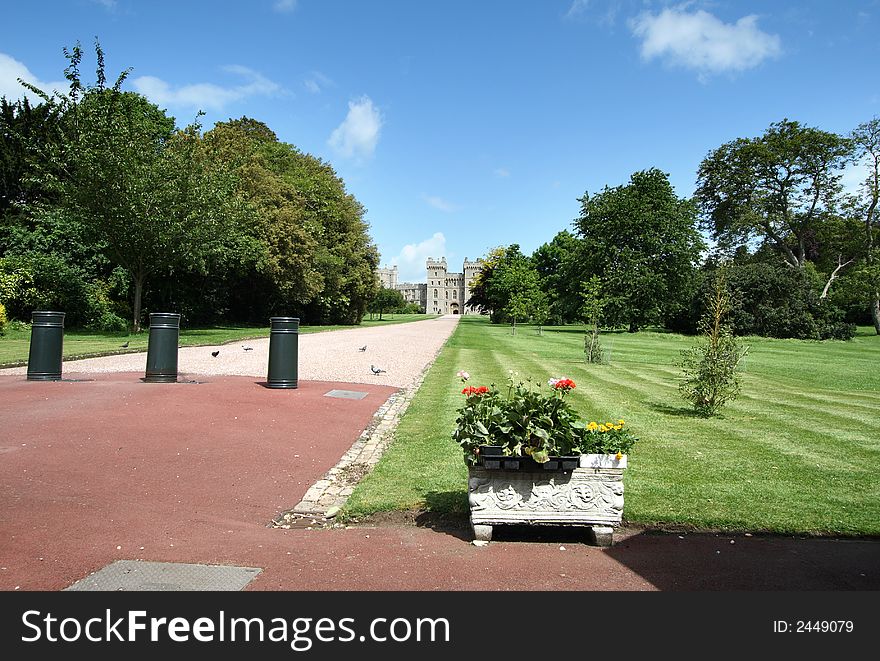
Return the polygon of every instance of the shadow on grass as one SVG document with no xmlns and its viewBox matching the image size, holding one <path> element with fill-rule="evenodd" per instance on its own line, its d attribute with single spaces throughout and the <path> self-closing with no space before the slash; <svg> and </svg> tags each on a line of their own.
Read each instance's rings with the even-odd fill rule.
<svg viewBox="0 0 880 661">
<path fill-rule="evenodd" d="M 647 402 L 648 407 L 657 412 L 662 414 L 676 417 L 697 418 L 702 418 L 703 416 L 691 408 L 671 406 L 657 402 Z"/>
<path fill-rule="evenodd" d="M 459 539 L 469 542 L 474 538 L 469 521 L 469 508 L 466 490 L 458 490 L 444 492 L 428 492 L 425 497 L 425 510 L 418 513 L 415 517 L 414 521 L 417 526 L 430 529 L 436 532 L 447 534 Z"/>
</svg>

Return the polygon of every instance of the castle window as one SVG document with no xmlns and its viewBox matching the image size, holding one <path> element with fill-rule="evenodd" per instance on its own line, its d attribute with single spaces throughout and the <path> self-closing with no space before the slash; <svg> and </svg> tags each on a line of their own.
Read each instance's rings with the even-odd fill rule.
<svg viewBox="0 0 880 661">
<path fill-rule="evenodd" d="M 457 291 L 453 291 L 453 299 L 457 299 Z"/>
<path fill-rule="evenodd" d="M 434 289 L 434 298 L 438 298 L 438 290 L 436 289 Z"/>
</svg>

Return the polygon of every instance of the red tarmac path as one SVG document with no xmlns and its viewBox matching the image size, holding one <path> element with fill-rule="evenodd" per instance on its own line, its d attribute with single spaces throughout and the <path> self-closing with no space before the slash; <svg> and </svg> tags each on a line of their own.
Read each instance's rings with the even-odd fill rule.
<svg viewBox="0 0 880 661">
<path fill-rule="evenodd" d="M 79 375 L 83 382 L 27 382 L 23 376 L 0 376 L 0 590 L 60 590 L 115 560 L 127 559 L 249 566 L 264 569 L 248 590 L 880 590 L 880 541 L 699 534 L 658 534 L 625 528 L 612 549 L 598 549 L 581 543 L 564 530 L 541 535 L 538 541 L 500 528 L 489 547 L 473 547 L 468 529 L 397 525 L 326 530 L 268 528 L 271 519 L 292 506 L 348 449 L 394 389 L 386 386 L 301 381 L 297 390 L 268 390 L 252 377 L 198 377 L 204 383 L 144 384 L 137 373 Z M 363 400 L 334 399 L 322 396 L 334 387 L 369 392 Z"/>
</svg>

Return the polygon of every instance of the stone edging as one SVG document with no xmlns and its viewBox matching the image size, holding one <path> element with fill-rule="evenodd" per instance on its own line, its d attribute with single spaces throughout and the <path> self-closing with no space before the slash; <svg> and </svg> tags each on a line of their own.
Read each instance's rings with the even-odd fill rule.
<svg viewBox="0 0 880 661">
<path fill-rule="evenodd" d="M 281 514 L 270 524 L 274 527 L 289 528 L 298 521 L 306 519 L 332 519 L 344 505 L 356 486 L 364 476 L 371 472 L 394 438 L 394 432 L 399 422 L 446 343 L 445 340 L 410 389 L 402 389 L 391 395 L 377 411 L 371 423 L 343 456 L 338 463 L 309 488 L 301 501 L 290 510 Z"/>
</svg>

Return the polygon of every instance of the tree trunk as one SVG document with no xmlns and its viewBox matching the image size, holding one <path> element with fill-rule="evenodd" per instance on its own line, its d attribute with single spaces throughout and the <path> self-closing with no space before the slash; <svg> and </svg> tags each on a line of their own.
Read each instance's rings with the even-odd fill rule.
<svg viewBox="0 0 880 661">
<path fill-rule="evenodd" d="M 513 320 L 512 329 L 513 329 L 512 333 L 515 337 L 516 331 L 516 320 L 514 316 Z"/>
<path fill-rule="evenodd" d="M 133 320 L 133 332 L 138 333 L 141 331 L 140 320 L 143 288 L 145 279 L 145 274 L 137 274 L 134 278 Z"/>
<path fill-rule="evenodd" d="M 871 308 L 871 313 L 872 319 L 876 334 L 880 336 L 880 292 L 874 292 L 872 305 Z"/>
</svg>

